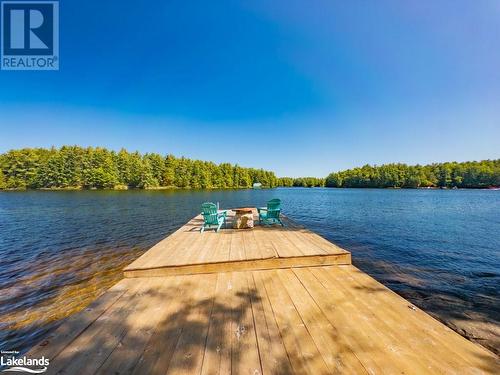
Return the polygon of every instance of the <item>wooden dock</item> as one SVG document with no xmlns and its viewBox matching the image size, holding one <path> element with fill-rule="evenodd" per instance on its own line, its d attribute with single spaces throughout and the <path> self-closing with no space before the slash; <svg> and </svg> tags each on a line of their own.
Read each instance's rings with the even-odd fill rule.
<svg viewBox="0 0 500 375">
<path fill-rule="evenodd" d="M 200 218 L 196 218 L 156 245 L 124 270 L 125 278 L 83 311 L 71 317 L 55 332 L 30 351 L 27 356 L 35 358 L 44 355 L 51 360 L 47 373 L 57 374 L 341 374 L 500 374 L 498 358 L 486 349 L 467 340 L 350 264 L 350 253 L 286 219 L 286 227 L 257 227 L 252 230 L 223 230 L 218 233 L 197 233 Z"/>
<path fill-rule="evenodd" d="M 143 277 L 225 272 L 236 271 L 287 268 L 294 266 L 307 266 L 351 264 L 351 254 L 314 233 L 284 217 L 286 227 L 276 226 L 272 228 L 257 226 L 252 230 L 240 230 L 226 229 L 219 232 L 208 231 L 200 235 L 199 229 L 202 223 L 202 216 L 197 216 L 174 233 L 157 244 L 139 258 L 124 269 L 124 277 Z M 229 222 L 233 214 L 230 213 Z"/>
</svg>

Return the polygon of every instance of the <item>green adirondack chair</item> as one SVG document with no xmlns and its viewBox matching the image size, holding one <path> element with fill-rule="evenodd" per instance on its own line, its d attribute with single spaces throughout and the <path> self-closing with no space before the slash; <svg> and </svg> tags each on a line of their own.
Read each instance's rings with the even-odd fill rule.
<svg viewBox="0 0 500 375">
<path fill-rule="evenodd" d="M 279 224 L 284 225 L 280 217 L 281 207 L 281 203 L 280 199 L 273 199 L 267 202 L 267 208 L 257 208 L 259 215 L 259 224 L 267 224 L 265 225 L 274 224 Z"/>
<path fill-rule="evenodd" d="M 202 210 L 201 214 L 202 214 L 204 221 L 203 225 L 200 230 L 202 234 L 206 228 L 216 227 L 216 232 L 218 232 L 223 224 L 225 227 L 226 221 L 227 211 L 223 211 L 219 212 L 217 209 L 217 205 L 211 202 L 207 202 L 202 204 L 201 208 Z"/>
</svg>

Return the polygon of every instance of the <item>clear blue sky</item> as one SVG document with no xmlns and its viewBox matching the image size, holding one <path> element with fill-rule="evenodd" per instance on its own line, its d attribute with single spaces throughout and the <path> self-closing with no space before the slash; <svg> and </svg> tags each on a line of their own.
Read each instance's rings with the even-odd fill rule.
<svg viewBox="0 0 500 375">
<path fill-rule="evenodd" d="M 456 160 L 461 161 L 500 157 L 500 0 L 328 1 L 117 1 L 60 1 L 60 70 L 55 72 L 0 71 L 0 152 L 13 148 L 73 144 L 166 153 L 219 162 L 225 161 L 274 170 L 279 176 L 324 175 L 333 171 L 365 164 L 394 162 L 421 163 Z"/>
</svg>

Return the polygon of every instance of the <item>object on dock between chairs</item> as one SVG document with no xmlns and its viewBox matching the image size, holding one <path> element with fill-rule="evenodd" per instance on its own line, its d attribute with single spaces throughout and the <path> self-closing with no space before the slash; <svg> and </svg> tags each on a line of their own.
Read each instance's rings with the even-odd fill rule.
<svg viewBox="0 0 500 375">
<path fill-rule="evenodd" d="M 254 227 L 254 219 L 253 214 L 255 209 L 251 208 L 237 208 L 232 210 L 235 212 L 235 216 L 233 222 L 233 228 L 236 229 L 250 229 Z"/>
</svg>

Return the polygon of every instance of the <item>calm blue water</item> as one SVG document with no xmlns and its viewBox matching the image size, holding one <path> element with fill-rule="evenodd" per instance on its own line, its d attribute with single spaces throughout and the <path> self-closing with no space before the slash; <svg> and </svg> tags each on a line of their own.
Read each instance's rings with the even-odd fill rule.
<svg viewBox="0 0 500 375">
<path fill-rule="evenodd" d="M 271 198 L 281 197 L 285 214 L 352 252 L 354 264 L 397 292 L 444 321 L 459 320 L 500 324 L 499 282 L 500 273 L 500 191 L 474 190 L 393 190 L 359 189 L 311 189 L 293 188 L 266 190 L 193 191 L 162 191 L 0 192 L 0 348 L 25 350 L 58 325 L 64 317 L 80 309 L 121 278 L 121 268 L 195 215 L 203 201 L 219 201 L 222 208 L 241 206 L 262 206 Z"/>
</svg>

